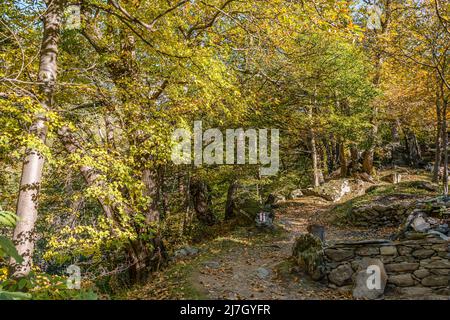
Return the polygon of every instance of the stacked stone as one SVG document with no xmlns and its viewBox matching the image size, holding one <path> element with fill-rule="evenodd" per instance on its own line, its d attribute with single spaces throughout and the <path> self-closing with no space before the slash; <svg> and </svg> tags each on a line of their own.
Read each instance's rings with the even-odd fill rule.
<svg viewBox="0 0 450 320">
<path fill-rule="evenodd" d="M 356 284 L 356 278 L 363 268 L 367 268 L 368 261 L 378 261 L 386 275 L 387 281 L 385 293 L 413 296 L 428 296 L 432 295 L 449 296 L 450 256 L 449 242 L 433 235 L 428 235 L 422 239 L 397 241 L 393 242 L 385 240 L 346 242 L 340 242 L 325 248 L 325 268 L 326 278 L 330 287 L 352 290 Z"/>
<path fill-rule="evenodd" d="M 350 215 L 350 219 L 353 225 L 361 227 L 375 227 L 379 228 L 386 227 L 394 227 L 399 225 L 403 222 L 410 212 L 410 208 L 414 205 L 412 200 L 404 200 L 402 201 L 398 201 L 387 203 L 383 203 L 376 201 L 363 205 L 352 208 Z"/>
</svg>

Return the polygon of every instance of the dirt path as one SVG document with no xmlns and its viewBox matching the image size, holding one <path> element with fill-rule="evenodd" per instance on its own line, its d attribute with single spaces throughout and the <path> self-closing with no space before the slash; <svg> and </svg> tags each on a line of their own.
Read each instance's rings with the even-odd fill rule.
<svg viewBox="0 0 450 320">
<path fill-rule="evenodd" d="M 294 202 L 288 202 L 277 213 L 277 222 L 287 231 L 283 236 L 275 237 L 272 241 L 260 243 L 252 246 L 235 246 L 217 256 L 217 259 L 205 262 L 192 278 L 198 289 L 203 291 L 208 298 L 215 299 L 332 299 L 341 299 L 350 298 L 349 293 L 332 290 L 321 284 L 311 280 L 305 275 L 293 269 L 293 265 L 288 262 L 295 238 L 301 233 L 305 233 L 308 224 L 312 222 L 324 223 L 324 214 L 329 207 L 329 204 L 317 198 L 308 197 Z M 365 230 L 345 230 L 327 226 L 327 236 L 328 240 L 360 238 L 377 235 Z"/>
</svg>

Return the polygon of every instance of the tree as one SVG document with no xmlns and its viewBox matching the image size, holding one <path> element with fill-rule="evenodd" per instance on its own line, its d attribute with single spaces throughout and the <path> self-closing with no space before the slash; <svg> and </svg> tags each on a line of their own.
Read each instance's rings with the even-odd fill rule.
<svg viewBox="0 0 450 320">
<path fill-rule="evenodd" d="M 45 144 L 47 134 L 46 113 L 52 109 L 57 77 L 57 62 L 59 35 L 62 19 L 64 0 L 54 0 L 46 2 L 47 6 L 45 13 L 43 15 L 43 32 L 38 78 L 40 85 L 40 100 L 41 110 L 37 113 L 33 122 L 30 128 L 30 133 L 39 145 L 27 148 L 24 158 L 17 205 L 17 210 L 18 222 L 14 230 L 14 240 L 18 252 L 23 258 L 23 262 L 19 263 L 15 266 L 15 271 L 14 275 L 17 277 L 26 276 L 31 270 L 35 239 L 35 235 L 34 230 L 38 212 L 38 199 L 41 182 L 44 163 L 44 156 L 38 147 Z"/>
</svg>

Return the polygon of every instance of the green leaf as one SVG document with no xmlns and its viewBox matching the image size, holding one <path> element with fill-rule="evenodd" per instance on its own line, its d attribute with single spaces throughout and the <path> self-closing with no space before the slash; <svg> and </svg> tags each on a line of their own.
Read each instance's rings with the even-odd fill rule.
<svg viewBox="0 0 450 320">
<path fill-rule="evenodd" d="M 27 293 L 17 292 L 12 292 L 4 291 L 0 290 L 0 300 L 28 300 L 32 298 L 31 294 Z"/>
<path fill-rule="evenodd" d="M 3 236 L 0 236 L 0 250 L 4 252 L 4 254 L 11 257 L 15 259 L 16 263 L 21 263 L 23 262 L 23 258 L 19 255 L 14 245 L 11 240 Z"/>
<path fill-rule="evenodd" d="M 13 212 L 5 211 L 1 211 L 0 209 L 0 226 L 13 227 L 14 227 L 17 221 L 17 217 Z"/>
<path fill-rule="evenodd" d="M 19 280 L 18 285 L 18 289 L 21 290 L 27 285 L 27 279 L 23 278 Z"/>
</svg>

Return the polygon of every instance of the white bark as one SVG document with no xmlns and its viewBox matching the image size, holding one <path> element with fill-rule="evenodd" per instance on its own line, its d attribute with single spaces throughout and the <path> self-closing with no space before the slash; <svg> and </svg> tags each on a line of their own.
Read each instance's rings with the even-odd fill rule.
<svg viewBox="0 0 450 320">
<path fill-rule="evenodd" d="M 35 239 L 35 235 L 34 231 L 38 210 L 38 196 L 41 183 L 44 160 L 44 156 L 36 149 L 30 148 L 26 150 L 24 159 L 16 212 L 19 218 L 19 220 L 15 228 L 13 237 L 18 253 L 23 256 L 24 260 L 21 264 L 14 264 L 14 277 L 19 277 L 26 276 L 31 270 Z M 42 99 L 41 104 L 44 109 L 48 110 L 52 107 L 52 103 L 57 73 L 57 58 L 59 34 L 59 30 L 61 23 L 63 6 L 62 5 L 64 0 L 54 0 L 49 2 L 47 10 L 43 16 L 44 26 L 39 69 L 38 80 L 41 84 Z M 45 143 L 47 130 L 46 120 L 44 114 L 39 114 L 30 129 L 31 134 L 35 136 L 43 143 Z"/>
</svg>

